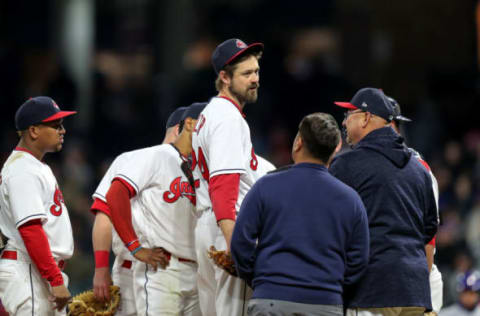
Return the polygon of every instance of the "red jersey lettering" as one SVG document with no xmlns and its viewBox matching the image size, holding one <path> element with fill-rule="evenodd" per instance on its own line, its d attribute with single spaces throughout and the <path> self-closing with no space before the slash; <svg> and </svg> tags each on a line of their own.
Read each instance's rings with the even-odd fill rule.
<svg viewBox="0 0 480 316">
<path fill-rule="evenodd" d="M 192 168 L 191 166 L 192 171 L 198 166 L 200 169 L 201 174 L 205 181 L 209 182 L 209 171 L 203 151 L 201 147 L 199 147 L 198 150 L 198 160 L 194 151 L 192 151 Z"/>
<path fill-rule="evenodd" d="M 254 171 L 256 171 L 258 166 L 258 160 L 254 152 L 254 148 L 252 147 L 251 153 L 250 168 Z"/>
<path fill-rule="evenodd" d="M 188 181 L 181 181 L 181 177 L 176 177 L 170 185 L 170 191 L 164 192 L 163 197 L 164 201 L 168 203 L 173 203 L 177 201 L 181 196 L 185 197 L 189 199 L 193 205 L 196 205 L 196 201 L 195 190 Z M 197 189 L 200 184 L 199 180 L 195 180 L 194 184 Z"/>
<path fill-rule="evenodd" d="M 58 189 L 60 188 L 56 188 L 53 199 L 54 201 L 54 205 L 51 206 L 50 209 L 51 214 L 55 216 L 60 216 L 62 213 L 62 203 L 64 203 L 64 200 L 62 192 Z"/>
<path fill-rule="evenodd" d="M 204 125 L 206 121 L 205 115 L 201 114 L 198 119 L 197 123 L 194 129 L 194 133 L 195 131 L 197 134 L 198 136 L 198 134 Z"/>
</svg>

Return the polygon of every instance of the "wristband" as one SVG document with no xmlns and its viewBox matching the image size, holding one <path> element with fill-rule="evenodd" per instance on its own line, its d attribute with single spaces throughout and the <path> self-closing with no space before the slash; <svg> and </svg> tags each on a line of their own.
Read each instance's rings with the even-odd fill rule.
<svg viewBox="0 0 480 316">
<path fill-rule="evenodd" d="M 131 252 L 139 247 L 140 247 L 140 243 L 139 243 L 138 239 L 134 239 L 136 240 L 133 240 L 125 245 L 128 249 Z"/>
<path fill-rule="evenodd" d="M 143 248 L 140 244 L 138 247 L 138 248 L 135 249 L 131 251 L 132 256 L 139 251 L 139 250 Z"/>
<path fill-rule="evenodd" d="M 98 251 L 94 251 L 95 263 L 95 268 L 98 268 L 109 267 L 109 261 L 110 253 L 109 251 L 101 250 L 96 250 Z"/>
</svg>

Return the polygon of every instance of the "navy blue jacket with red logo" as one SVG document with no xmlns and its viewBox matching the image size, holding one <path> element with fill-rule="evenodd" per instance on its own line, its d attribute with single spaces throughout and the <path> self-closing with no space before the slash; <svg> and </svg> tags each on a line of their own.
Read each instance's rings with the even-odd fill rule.
<svg viewBox="0 0 480 316">
<path fill-rule="evenodd" d="M 412 306 L 431 308 L 429 276 L 424 246 L 435 236 L 438 223 L 436 205 L 430 175 L 403 143 L 403 139 L 390 126 L 370 132 L 350 151 L 336 157 L 329 168 L 330 173 L 357 191 L 361 197 L 367 211 L 370 231 L 370 258 L 366 272 L 358 284 L 347 293 L 347 307 L 389 307 Z"/>
<path fill-rule="evenodd" d="M 288 169 L 269 174 L 258 180 L 247 194 L 241 206 L 232 237 L 231 250 L 240 277 L 253 287 L 253 298 L 274 299 L 309 304 L 343 305 L 343 287 L 354 283 L 360 278 L 367 264 L 369 243 L 367 218 L 364 206 L 358 194 L 352 189 L 329 174 L 325 166 L 311 163 L 299 163 Z"/>
</svg>

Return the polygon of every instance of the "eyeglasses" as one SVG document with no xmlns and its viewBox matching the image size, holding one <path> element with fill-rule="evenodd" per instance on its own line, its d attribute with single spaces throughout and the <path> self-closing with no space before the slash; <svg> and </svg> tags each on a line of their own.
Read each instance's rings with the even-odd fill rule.
<svg viewBox="0 0 480 316">
<path fill-rule="evenodd" d="M 64 127 L 62 122 L 44 122 L 46 123 L 41 123 L 37 125 L 41 125 L 49 127 L 58 130 L 56 131 L 60 131 L 64 130 Z"/>
<path fill-rule="evenodd" d="M 348 119 L 348 117 L 354 114 L 360 113 L 364 113 L 364 111 L 360 110 L 355 110 L 353 111 L 348 111 L 344 112 L 344 120 Z"/>
</svg>

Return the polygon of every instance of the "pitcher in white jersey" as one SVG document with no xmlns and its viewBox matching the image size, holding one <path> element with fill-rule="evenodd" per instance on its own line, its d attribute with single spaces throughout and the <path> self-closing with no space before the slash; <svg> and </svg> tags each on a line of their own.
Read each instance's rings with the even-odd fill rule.
<svg viewBox="0 0 480 316">
<path fill-rule="evenodd" d="M 130 160 L 130 156 L 136 155 L 136 151 L 122 153 L 114 160 L 105 174 L 92 197 L 94 201 L 91 207 L 91 211 L 95 214 L 95 219 L 92 234 L 92 239 L 95 261 L 95 272 L 93 282 L 94 293 L 97 299 L 101 301 L 110 299 L 109 287 L 112 282 L 120 287 L 120 293 L 122 298 L 121 303 L 116 315 L 121 316 L 132 316 L 137 315 L 135 297 L 133 274 L 135 259 L 124 246 L 120 238 L 112 226 L 110 219 L 111 213 L 106 201 L 106 195 L 114 177 L 125 163 Z M 180 122 L 185 111 L 186 107 L 178 107 L 169 117 L 166 124 L 166 131 L 163 144 L 173 142 L 178 138 Z M 109 268 L 109 257 L 111 247 L 115 255 L 115 259 L 111 276 Z M 137 199 L 132 200 L 132 216 L 138 215 L 140 211 L 136 211 L 138 203 Z M 136 220 L 142 220 L 137 216 Z"/>
<path fill-rule="evenodd" d="M 71 297 L 68 287 L 68 278 L 62 271 L 66 260 L 72 256 L 74 247 L 71 224 L 61 191 L 51 169 L 42 161 L 45 154 L 49 152 L 59 152 L 62 148 L 66 131 L 63 125 L 63 118 L 77 113 L 72 111 L 61 111 L 57 104 L 49 97 L 40 96 L 28 100 L 16 111 L 15 122 L 20 140 L 17 146 L 12 152 L 3 166 L 0 179 L 0 229 L 9 240 L 0 256 L 0 298 L 7 312 L 11 315 L 65 315 L 65 307 Z"/>
<path fill-rule="evenodd" d="M 194 103 L 186 109 L 180 125 L 181 133 L 175 142 L 138 150 L 133 152 L 113 176 L 113 181 L 106 195 L 107 204 L 111 212 L 111 219 L 115 229 L 130 252 L 138 261 L 135 263 L 133 273 L 136 307 L 138 315 L 183 315 L 200 316 L 196 279 L 197 266 L 194 245 L 194 228 L 196 219 L 194 209 L 196 201 L 195 190 L 199 185 L 199 181 L 194 179 L 187 158 L 191 151 L 191 137 L 196 119 L 207 103 Z M 133 210 L 136 214 L 132 217 L 132 208 L 135 202 L 139 204 Z M 142 224 L 138 225 L 139 220 Z"/>
<path fill-rule="evenodd" d="M 258 169 L 258 160 L 253 149 L 249 127 L 244 118 L 243 108 L 248 103 L 253 103 L 257 100 L 259 84 L 259 60 L 263 51 L 263 44 L 259 43 L 248 45 L 238 39 L 229 39 L 217 46 L 212 56 L 213 68 L 217 74 L 216 85 L 218 95 L 212 98 L 200 116 L 193 135 L 193 165 L 195 174 L 200 178 L 201 184 L 197 194 L 197 208 L 199 218 L 195 233 L 197 257 L 199 266 L 198 277 L 200 304 L 204 315 L 234 316 L 246 314 L 246 304 L 251 294 L 251 289 L 241 280 L 214 266 L 206 254 L 212 244 L 218 249 L 228 251 L 237 213 L 245 195 L 259 177 L 263 175 Z"/>
</svg>

